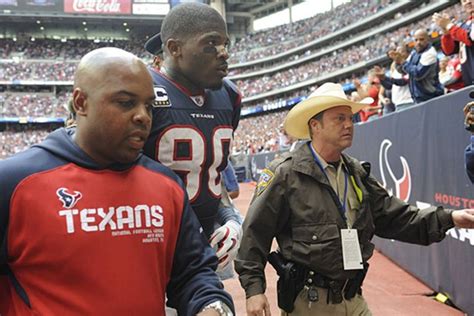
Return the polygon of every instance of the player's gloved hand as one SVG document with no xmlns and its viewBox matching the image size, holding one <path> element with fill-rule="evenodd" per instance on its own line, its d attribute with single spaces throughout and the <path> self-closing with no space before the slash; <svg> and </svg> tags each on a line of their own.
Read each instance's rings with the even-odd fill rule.
<svg viewBox="0 0 474 316">
<path fill-rule="evenodd" d="M 222 226 L 215 230 L 211 237 L 209 241 L 211 246 L 216 250 L 216 254 L 219 262 L 217 270 L 219 272 L 223 270 L 228 264 L 234 260 L 237 254 L 241 239 L 242 235 L 242 228 L 240 224 L 233 220 L 229 220 Z"/>
</svg>

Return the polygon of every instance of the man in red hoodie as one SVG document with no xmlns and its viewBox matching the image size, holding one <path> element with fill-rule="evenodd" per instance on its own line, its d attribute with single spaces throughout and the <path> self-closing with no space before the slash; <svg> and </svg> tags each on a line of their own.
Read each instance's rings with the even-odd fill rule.
<svg viewBox="0 0 474 316">
<path fill-rule="evenodd" d="M 156 103 L 152 80 L 144 63 L 137 57 L 120 49 L 107 47 L 94 50 L 83 57 L 76 70 L 73 91 L 73 105 L 76 115 L 77 127 L 59 129 L 50 134 L 43 142 L 0 162 L 0 273 L 8 276 L 0 278 L 0 316 L 53 315 L 165 315 L 165 304 L 177 310 L 180 315 L 233 315 L 233 303 L 215 272 L 218 260 L 201 231 L 199 222 L 191 208 L 183 182 L 170 169 L 143 155 L 142 150 L 151 129 L 153 107 Z"/>
</svg>

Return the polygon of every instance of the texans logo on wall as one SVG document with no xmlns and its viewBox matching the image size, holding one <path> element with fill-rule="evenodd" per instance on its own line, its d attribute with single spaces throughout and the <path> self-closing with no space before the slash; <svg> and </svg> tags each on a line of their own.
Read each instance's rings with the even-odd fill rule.
<svg viewBox="0 0 474 316">
<path fill-rule="evenodd" d="M 389 159 L 389 150 L 392 145 L 391 141 L 385 138 L 380 145 L 379 154 L 379 165 L 382 183 L 383 187 L 388 190 L 390 194 L 394 194 L 403 201 L 408 202 L 411 193 L 412 183 L 410 168 L 406 159 L 402 156 L 399 157 L 402 167 L 403 172 L 401 177 L 397 178 L 394 173 L 392 169 L 391 162 Z"/>
</svg>

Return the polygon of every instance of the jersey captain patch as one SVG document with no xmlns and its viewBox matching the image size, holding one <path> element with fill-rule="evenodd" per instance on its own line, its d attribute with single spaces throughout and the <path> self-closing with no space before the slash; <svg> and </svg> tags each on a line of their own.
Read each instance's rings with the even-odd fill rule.
<svg viewBox="0 0 474 316">
<path fill-rule="evenodd" d="M 274 173 L 268 169 L 267 168 L 263 170 L 260 176 L 260 178 L 257 185 L 257 195 L 259 195 L 264 192 L 273 179 L 274 177 Z"/>
<path fill-rule="evenodd" d="M 154 88 L 155 96 L 155 100 L 153 104 L 153 107 L 170 107 L 171 105 L 171 103 L 168 94 L 166 90 L 163 86 L 155 86 Z"/>
</svg>

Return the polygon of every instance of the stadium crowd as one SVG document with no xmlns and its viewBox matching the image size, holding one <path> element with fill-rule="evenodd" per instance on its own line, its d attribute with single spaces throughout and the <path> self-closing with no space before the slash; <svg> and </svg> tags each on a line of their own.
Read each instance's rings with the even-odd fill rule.
<svg viewBox="0 0 474 316">
<path fill-rule="evenodd" d="M 431 17 L 428 17 L 408 25 L 403 26 L 397 29 L 374 36 L 352 47 L 355 48 L 363 44 L 364 47 L 368 47 L 377 54 L 386 52 L 387 48 L 392 46 L 396 43 L 404 42 L 409 43 L 413 42 L 413 30 L 420 27 L 427 27 L 434 38 L 438 37 L 440 29 L 437 25 L 431 22 Z M 326 50 L 331 47 L 346 43 L 349 38 L 342 36 L 328 44 L 314 48 L 309 48 L 302 52 L 295 52 L 288 57 L 276 59 L 266 62 L 244 67 L 232 68 L 229 73 L 230 76 L 255 72 L 285 64 L 289 62 L 305 58 L 306 57 Z M 461 19 L 463 15 L 461 6 L 458 4 L 440 11 L 456 20 Z M 394 15 L 392 19 L 386 19 L 381 23 L 376 25 L 380 28 L 397 20 L 403 17 L 403 13 L 400 12 Z M 362 36 L 374 31 L 371 27 L 368 29 L 352 35 Z M 370 54 L 370 57 L 374 58 L 379 55 Z"/>
<path fill-rule="evenodd" d="M 38 62 L 34 61 L 22 62 L 17 62 L 14 61 L 10 62 L 5 62 L 1 64 L 0 73 L 0 81 L 7 81 L 16 82 L 21 80 L 26 81 L 71 81 L 77 65 L 77 62 L 65 61 L 42 61 Z"/>
<path fill-rule="evenodd" d="M 67 111 L 64 105 L 67 101 L 69 97 L 68 93 L 63 92 L 63 93 L 54 94 L 42 93 L 34 94 L 26 93 L 8 93 L 0 94 L 0 117 L 8 117 L 12 118 L 17 117 L 26 117 L 37 118 L 41 117 L 46 118 L 63 118 L 67 116 Z"/>
<path fill-rule="evenodd" d="M 287 87 L 299 82 L 318 77 L 323 74 L 328 73 L 356 64 L 384 56 L 389 50 L 394 49 L 401 41 L 412 46 L 414 41 L 413 36 L 415 30 L 423 27 L 428 28 L 432 38 L 438 38 L 440 31 L 439 27 L 431 21 L 431 17 L 427 17 L 421 20 L 393 31 L 378 35 L 361 43 L 333 52 L 318 59 L 287 69 L 259 77 L 235 81 L 245 97 L 255 96 L 270 91 Z M 55 81 L 71 81 L 77 62 L 68 61 L 58 62 L 60 61 L 40 62 L 30 62 L 10 63 L 2 64 L 0 71 L 0 80 L 32 80 Z M 88 46 L 78 42 L 80 48 L 71 49 L 69 55 L 62 57 L 68 60 L 76 58 L 94 46 L 90 40 Z M 458 4 L 440 12 L 460 20 L 462 14 L 462 7 Z M 17 49 L 22 49 L 24 44 L 28 56 L 37 56 L 44 50 L 38 47 L 39 53 L 33 47 L 23 43 Z M 68 50 L 63 45 L 71 42 L 62 43 L 58 41 L 57 52 L 60 57 Z M 127 45 L 121 41 L 117 41 L 118 46 L 125 46 L 133 52 L 142 49 L 131 44 Z M 333 44 L 336 45 L 346 39 Z M 12 51 L 11 47 L 8 52 Z M 50 47 L 47 52 L 51 51 Z"/>
<path fill-rule="evenodd" d="M 235 81 L 245 97 L 255 96 L 262 93 L 279 89 L 335 71 L 356 64 L 384 56 L 401 45 L 407 45 L 410 49 L 414 47 L 414 31 L 421 28 L 427 29 L 432 39 L 438 40 L 442 32 L 430 16 L 416 22 L 393 31 L 382 34 L 347 48 L 333 52 L 318 59 L 265 76 Z M 2 61 L 0 69 L 0 81 L 34 80 L 43 81 L 72 81 L 78 58 L 86 52 L 98 47 L 111 46 L 110 42 L 95 43 L 87 40 L 74 40 L 62 41 L 47 39 L 37 39 L 33 41 L 16 41 L 9 39 L 0 39 L 0 56 L 5 59 L 11 58 L 11 62 Z M 301 45 L 301 41 L 309 41 L 334 31 L 336 21 L 344 21 L 345 25 L 356 22 L 350 16 L 364 17 L 374 13 L 388 6 L 391 1 L 353 1 L 333 11 L 302 21 L 293 23 L 290 27 L 279 27 L 264 31 L 250 34 L 238 42 L 234 47 L 233 61 L 241 62 L 241 52 L 250 49 L 261 52 L 270 49 L 278 42 L 278 50 L 290 49 L 292 44 Z M 287 137 L 281 127 L 286 110 L 279 112 L 242 119 L 235 135 L 234 152 L 250 154 L 286 149 L 294 142 Z M 69 97 L 68 93 L 31 94 L 7 92 L 0 93 L 0 117 L 66 117 L 67 113 L 64 106 Z M 43 129 L 38 137 L 31 137 L 31 132 L 9 130 L 1 133 L 3 142 L 1 159 L 21 148 L 34 143 L 46 135 Z M 316 86 L 291 91 L 286 94 L 246 103 L 246 109 L 274 110 L 285 107 L 287 100 L 310 94 Z M 374 118 L 393 111 L 390 98 L 390 90 L 382 88 L 379 81 L 377 87 L 377 112 Z M 358 99 L 367 96 L 356 93 L 359 82 L 363 87 L 368 84 L 364 74 L 358 73 L 359 79 L 354 79 L 355 73 L 339 81 L 350 87 L 346 92 Z M 113 45 L 130 51 L 143 58 L 152 58 L 143 49 L 142 41 L 136 40 L 126 41 L 116 40 Z M 456 63 L 456 58 L 450 56 L 441 63 L 440 82 L 451 84 L 448 66 Z M 439 12 L 459 21 L 463 19 L 462 5 L 457 4 Z M 290 34 L 307 34 L 302 37 L 289 40 Z M 261 58 L 248 54 L 245 61 Z M 368 117 L 359 117 L 357 121 L 366 121 Z M 272 55 L 272 52 L 265 52 L 264 56 Z M 260 68 L 246 68 L 252 71 Z M 322 21 L 332 21 L 326 25 Z M 296 54 L 296 60 L 302 56 Z M 340 41 L 331 45 L 337 45 Z M 385 66 L 387 62 L 379 66 Z"/>
<path fill-rule="evenodd" d="M 52 127 L 35 126 L 29 125 L 30 126 L 12 127 L 8 128 L 4 131 L 0 132 L 0 159 L 6 158 L 18 152 L 22 151 L 26 149 L 32 145 L 36 144 L 45 139 L 46 137 L 53 129 Z"/>
<path fill-rule="evenodd" d="M 45 60 L 45 59 L 66 61 L 71 60 L 78 62 L 81 57 L 86 53 L 94 49 L 102 47 L 112 46 L 129 51 L 141 58 L 151 57 L 143 49 L 143 39 L 117 40 L 110 39 L 99 41 L 94 41 L 83 39 L 73 39 L 63 40 L 59 39 L 39 38 L 32 39 L 28 34 L 20 34 L 17 38 L 13 39 L 5 38 L 0 40 L 0 59 L 9 59 L 14 57 L 18 57 L 22 59 Z"/>
<path fill-rule="evenodd" d="M 237 41 L 233 47 L 231 56 L 229 60 L 230 64 L 242 63 L 275 55 L 288 50 L 302 45 L 336 31 L 346 26 L 372 15 L 389 6 L 391 1 L 383 0 L 384 1 L 372 0 L 369 1 L 357 0 L 338 6 L 337 10 L 329 11 L 325 13 L 318 14 L 313 17 L 292 23 L 253 33 L 251 33 Z M 298 37 L 299 34 L 305 34 L 301 37 Z"/>
<path fill-rule="evenodd" d="M 428 28 L 432 38 L 438 38 L 440 30 L 438 26 L 431 22 L 431 16 L 409 25 L 402 27 L 395 31 L 377 35 L 377 36 L 364 42 L 339 51 L 335 51 L 316 60 L 301 64 L 297 66 L 271 74 L 267 74 L 263 76 L 241 80 L 236 80 L 239 89 L 244 92 L 244 96 L 248 97 L 283 88 L 290 86 L 296 83 L 318 77 L 324 74 L 333 72 L 358 63 L 364 62 L 385 56 L 388 51 L 397 48 L 395 47 L 401 43 L 414 47 L 414 31 L 420 28 Z M 460 5 L 457 5 L 441 12 L 452 16 L 460 16 Z"/>
<path fill-rule="evenodd" d="M 233 148 L 233 154 L 254 154 L 262 152 L 271 152 L 281 150 L 289 149 L 292 142 L 291 138 L 286 134 L 282 127 L 282 123 L 288 111 L 279 111 L 281 112 L 271 113 L 266 115 L 249 118 L 241 120 L 238 128 L 234 137 Z"/>
</svg>

